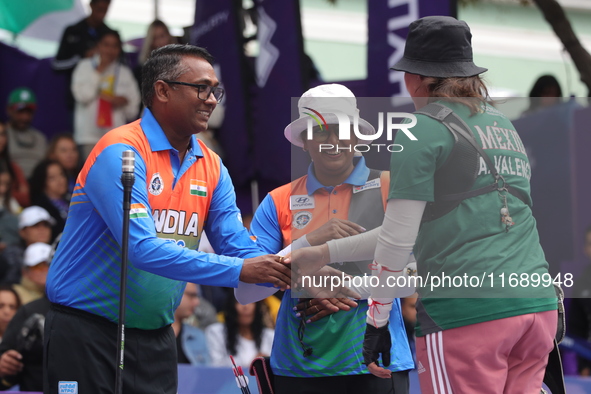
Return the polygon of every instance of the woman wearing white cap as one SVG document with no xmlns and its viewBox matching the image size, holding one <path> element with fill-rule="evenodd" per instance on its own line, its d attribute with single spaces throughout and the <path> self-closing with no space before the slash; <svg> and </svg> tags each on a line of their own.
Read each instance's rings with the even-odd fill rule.
<svg viewBox="0 0 591 394">
<path fill-rule="evenodd" d="M 19 296 L 23 305 L 40 298 L 45 295 L 45 289 L 47 273 L 49 268 L 49 263 L 52 250 L 51 245 L 41 242 L 37 242 L 28 246 L 24 253 L 22 270 L 23 274 L 20 284 L 13 285 Z"/>
<path fill-rule="evenodd" d="M 270 253 L 276 253 L 292 243 L 294 249 L 305 246 L 322 244 L 330 239 L 351 236 L 374 228 L 382 224 L 389 181 L 388 173 L 370 169 L 366 165 L 363 157 L 355 157 L 355 145 L 362 141 L 362 136 L 376 134 L 374 127 L 359 116 L 356 98 L 350 90 L 339 84 L 328 84 L 313 88 L 304 93 L 298 103 L 299 117 L 285 128 L 285 136 L 294 145 L 308 152 L 312 161 L 306 175 L 270 192 L 256 211 L 250 229 L 261 248 Z M 278 315 L 275 338 L 271 355 L 271 365 L 275 378 L 275 388 L 277 393 L 409 393 L 408 371 L 413 365 L 398 301 L 394 303 L 389 328 L 395 346 L 383 355 L 392 377 L 391 381 L 380 379 L 368 373 L 363 363 L 359 338 L 365 328 L 365 317 L 368 309 L 367 294 L 356 303 L 349 299 L 315 299 L 298 300 L 289 289 L 283 297 Z M 236 292 L 237 298 L 241 303 L 251 302 L 273 293 L 276 289 L 241 284 Z M 362 276 L 371 272 L 368 266 L 371 261 L 351 263 L 344 259 L 335 267 L 353 276 Z M 345 121 L 349 135 L 341 135 L 339 118 Z M 356 119 L 359 133 L 353 133 Z"/>
<path fill-rule="evenodd" d="M 557 301 L 532 214 L 529 180 L 531 173 L 527 155 L 515 128 L 505 116 L 486 102 L 487 90 L 479 75 L 487 70 L 475 65 L 472 60 L 471 33 L 466 23 L 450 17 L 435 16 L 420 19 L 410 24 L 404 56 L 392 69 L 405 72 L 405 83 L 415 105 L 417 122 L 411 131 L 418 141 L 412 141 L 403 133 L 398 133 L 394 142 L 403 146 L 403 151 L 392 155 L 390 192 L 385 220 L 381 230 L 331 242 L 326 246 L 293 252 L 293 261 L 326 255 L 326 261 L 338 261 L 341 255 L 351 256 L 351 251 L 356 249 L 355 258 L 374 256 L 380 285 L 372 288 L 363 353 L 369 371 L 386 379 L 390 373 L 379 366 L 377 355 L 389 350 L 388 320 L 393 299 L 405 290 L 400 278 L 409 252 L 414 248 L 419 276 L 423 279 L 417 304 L 417 367 L 422 393 L 539 393 L 557 325 Z"/>
</svg>

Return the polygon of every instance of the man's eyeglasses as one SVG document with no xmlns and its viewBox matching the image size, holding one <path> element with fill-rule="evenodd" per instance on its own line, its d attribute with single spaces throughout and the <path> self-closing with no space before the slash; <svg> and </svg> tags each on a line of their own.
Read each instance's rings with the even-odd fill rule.
<svg viewBox="0 0 591 394">
<path fill-rule="evenodd" d="M 209 97 L 211 93 L 219 104 L 220 103 L 225 92 L 223 88 L 219 87 L 201 84 L 194 84 L 185 82 L 175 81 L 161 80 L 168 84 L 173 84 L 189 86 L 197 89 L 198 93 L 198 98 L 204 101 L 206 101 Z"/>
</svg>

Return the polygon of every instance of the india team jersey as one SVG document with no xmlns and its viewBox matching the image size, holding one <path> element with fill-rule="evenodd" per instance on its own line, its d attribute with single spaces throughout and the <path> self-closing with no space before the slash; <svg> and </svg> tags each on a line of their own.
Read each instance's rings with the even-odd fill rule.
<svg viewBox="0 0 591 394">
<path fill-rule="evenodd" d="M 171 323 L 187 281 L 216 286 L 236 287 L 244 258 L 253 257 L 263 254 L 243 226 L 229 175 L 218 156 L 192 137 L 188 151 L 182 163 L 150 110 L 146 109 L 142 119 L 111 131 L 102 138 L 91 153 L 77 180 L 65 229 L 47 278 L 47 293 L 51 302 L 83 310 L 117 322 L 118 316 L 123 212 L 122 208 L 123 188 L 120 181 L 122 152 L 129 149 L 135 152 L 135 181 L 132 192 L 130 215 L 126 325 L 131 328 L 156 329 Z M 218 255 L 196 251 L 202 230 L 206 230 L 210 242 Z"/>
<path fill-rule="evenodd" d="M 311 167 L 308 175 L 276 189 L 267 195 L 257 210 L 251 224 L 251 231 L 263 249 L 269 253 L 276 253 L 294 240 L 318 228 L 332 218 L 347 219 L 357 222 L 369 230 L 380 225 L 383 219 L 385 195 L 388 189 L 388 172 L 370 181 L 370 170 L 366 167 L 364 159 L 360 158 L 356 163 L 353 171 L 344 183 L 335 187 L 325 187 L 318 182 Z M 271 365 L 275 375 L 295 377 L 312 377 L 354 375 L 368 373 L 363 361 L 362 345 L 366 328 L 367 300 L 358 300 L 358 307 L 338 312 L 306 325 L 303 343 L 314 350 L 310 357 L 303 357 L 303 350 L 298 338 L 298 329 L 301 319 L 295 316 L 293 308 L 299 301 L 287 290 L 284 295 L 279 309 L 271 359 Z M 390 370 L 400 371 L 414 368 L 400 309 L 400 302 L 397 298 L 393 304 L 389 326 L 392 343 Z M 351 216 L 354 209 L 367 219 L 377 212 L 376 219 L 364 223 Z"/>
</svg>

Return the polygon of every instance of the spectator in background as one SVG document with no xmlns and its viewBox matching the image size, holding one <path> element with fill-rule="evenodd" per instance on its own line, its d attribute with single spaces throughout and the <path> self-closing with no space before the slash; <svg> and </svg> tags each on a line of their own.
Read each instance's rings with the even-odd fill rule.
<svg viewBox="0 0 591 394">
<path fill-rule="evenodd" d="M 177 43 L 177 39 L 171 35 L 167 25 L 163 21 L 156 19 L 150 24 L 139 55 L 138 60 L 139 64 L 142 65 L 148 60 L 152 51 L 166 45 Z"/>
<path fill-rule="evenodd" d="M 54 220 L 52 227 L 52 241 L 63 231 L 69 208 L 69 200 L 67 199 L 68 189 L 67 178 L 65 170 L 57 161 L 46 159 L 36 167 L 30 180 L 31 190 L 31 200 L 34 205 L 44 208 Z"/>
<path fill-rule="evenodd" d="M 205 329 L 213 366 L 232 366 L 229 355 L 233 356 L 237 365 L 248 368 L 255 357 L 270 355 L 273 341 L 274 333 L 272 329 L 265 327 L 264 320 L 264 301 L 243 305 L 239 304 L 231 293 L 226 299 L 226 303 L 223 311 L 224 323 L 214 323 Z"/>
<path fill-rule="evenodd" d="M 59 70 L 67 70 L 72 71 L 81 59 L 92 57 L 95 53 L 95 47 L 99 37 L 107 31 L 111 30 L 104 22 L 111 0 L 91 0 L 90 3 L 91 14 L 77 23 L 66 28 L 62 36 L 57 54 L 53 63 L 54 69 Z"/>
<path fill-rule="evenodd" d="M 3 163 L 9 171 L 11 178 L 11 193 L 21 207 L 25 207 L 29 206 L 29 189 L 27 180 L 21 168 L 11 159 L 8 148 L 8 136 L 6 126 L 4 123 L 0 122 L 0 163 Z"/>
<path fill-rule="evenodd" d="M 11 285 L 0 285 L 0 342 L 2 342 L 4 338 L 7 327 L 19 308 L 21 307 L 21 302 L 20 298 L 18 294 Z"/>
<path fill-rule="evenodd" d="M 134 70 L 134 76 L 135 76 L 139 86 L 141 86 L 141 75 L 143 66 L 150 56 L 151 52 L 156 49 L 169 44 L 177 43 L 177 39 L 171 35 L 166 24 L 160 20 L 156 19 L 149 26 L 138 57 L 138 64 Z"/>
<path fill-rule="evenodd" d="M 581 275 L 575 277 L 573 296 L 568 311 L 566 315 L 568 319 L 567 329 L 570 335 L 587 341 L 591 344 L 591 225 L 586 230 L 584 236 L 584 253 L 588 260 L 586 268 Z M 581 357 L 577 357 L 578 373 L 583 376 L 591 376 L 591 360 Z"/>
<path fill-rule="evenodd" d="M 26 248 L 33 243 L 40 242 L 49 244 L 51 241 L 51 226 L 54 222 L 54 220 L 45 209 L 37 206 L 31 206 L 23 210 L 19 216 L 19 233 L 20 239 L 19 243 L 7 246 L 1 255 L 5 260 L 7 264 L 7 270 L 0 283 L 9 284 L 15 284 L 20 282 L 22 272 L 24 252 Z"/>
<path fill-rule="evenodd" d="M 64 169 L 66 174 L 68 187 L 68 194 L 67 199 L 69 200 L 73 191 L 78 174 L 81 168 L 80 165 L 80 156 L 75 142 L 71 134 L 64 133 L 54 136 L 50 142 L 47 155 L 48 159 L 58 162 Z"/>
<path fill-rule="evenodd" d="M 185 320 L 190 324 L 194 326 L 198 327 L 203 330 L 210 325 L 218 322 L 218 312 L 212 303 L 203 297 L 202 285 L 197 285 L 197 292 L 199 296 L 199 304 L 194 308 L 193 315 Z"/>
<path fill-rule="evenodd" d="M 0 390 L 5 390 L 18 384 L 20 391 L 29 392 L 29 391 L 42 392 L 43 388 L 42 378 L 43 374 L 42 361 L 43 357 L 42 334 L 45 316 L 50 308 L 48 297 L 44 296 L 21 307 L 16 313 L 7 327 L 4 338 L 0 346 Z M 23 330 L 26 326 L 27 330 Z"/>
<path fill-rule="evenodd" d="M 7 245 L 18 243 L 19 239 L 18 230 L 18 220 L 16 215 L 20 212 L 21 208 L 13 197 L 11 191 L 12 183 L 9 168 L 5 163 L 0 161 L 0 252 L 4 250 Z"/>
<path fill-rule="evenodd" d="M 72 111 L 74 107 L 74 99 L 69 88 L 71 83 L 72 72 L 80 60 L 84 58 L 90 58 L 95 54 L 96 48 L 96 44 L 100 36 L 110 29 L 104 22 L 111 0 L 90 0 L 90 15 L 77 23 L 66 28 L 62 36 L 57 54 L 53 62 L 53 69 L 67 73 L 67 78 L 68 94 L 66 98 L 69 107 Z"/>
<path fill-rule="evenodd" d="M 84 59 L 77 65 L 72 78 L 72 90 L 76 103 L 74 119 L 74 138 L 80 149 L 82 159 L 85 160 L 96 143 L 108 131 L 137 118 L 137 110 L 140 100 L 140 94 L 138 86 L 130 69 L 121 62 L 122 46 L 119 34 L 115 31 L 109 30 L 102 34 L 97 44 L 97 53 L 91 58 Z"/>
<path fill-rule="evenodd" d="M 42 298 L 45 294 L 45 289 L 46 281 L 52 249 L 50 244 L 41 242 L 37 242 L 28 246 L 24 253 L 22 273 L 22 278 L 20 284 L 16 284 L 14 287 L 24 305 L 32 301 Z"/>
<path fill-rule="evenodd" d="M 23 171 L 26 178 L 30 176 L 34 168 L 45 156 L 47 148 L 47 140 L 45 135 L 31 125 L 37 106 L 35 93 L 30 89 L 23 86 L 12 91 L 8 98 L 8 106 L 7 110 L 8 120 L 7 132 L 8 142 L 8 149 L 12 159 Z"/>
<path fill-rule="evenodd" d="M 200 301 L 197 290 L 197 286 L 193 283 L 187 283 L 181 301 L 174 314 L 175 320 L 172 324 L 176 339 L 178 363 L 204 366 L 210 364 L 210 357 L 206 338 L 204 333 L 201 329 L 186 323 L 185 320 L 193 315 L 195 308 L 199 305 Z"/>
<path fill-rule="evenodd" d="M 562 100 L 562 89 L 557 79 L 551 75 L 543 75 L 537 79 L 529 93 L 530 101 L 530 106 L 524 113 L 524 115 L 530 114 L 540 109 L 552 106 L 561 102 Z"/>
<path fill-rule="evenodd" d="M 0 346 L 0 390 L 5 390 L 18 384 L 21 391 L 43 391 L 43 368 L 42 364 L 43 358 L 43 333 L 45 317 L 50 307 L 50 303 L 45 293 L 41 298 L 30 302 L 18 309 L 16 313 L 8 325 L 2 342 Z M 47 262 L 50 263 L 58 243 L 51 246 Z"/>
</svg>

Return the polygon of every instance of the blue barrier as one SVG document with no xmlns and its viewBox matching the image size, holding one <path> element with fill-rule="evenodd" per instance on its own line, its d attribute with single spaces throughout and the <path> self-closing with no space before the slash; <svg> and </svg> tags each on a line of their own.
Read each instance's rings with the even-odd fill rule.
<svg viewBox="0 0 591 394">
<path fill-rule="evenodd" d="M 179 365 L 178 372 L 179 387 L 178 388 L 178 394 L 238 394 L 240 391 L 236 384 L 232 370 L 228 368 L 202 367 L 196 367 L 188 365 Z M 565 378 L 567 391 L 570 394 L 586 394 L 591 393 L 591 378 L 578 377 L 574 376 L 568 376 Z M 421 394 L 417 371 L 412 371 L 410 375 L 410 394 Z M 258 389 L 254 377 L 249 376 L 249 387 L 252 394 L 258 393 Z M 24 392 L 16 391 L 5 391 L 6 394 L 21 394 Z M 27 392 L 30 394 L 43 394 L 41 393 L 33 393 Z"/>
<path fill-rule="evenodd" d="M 179 385 L 178 394 L 238 394 L 240 391 L 235 382 L 233 373 L 230 368 L 194 367 L 187 365 L 179 365 Z M 569 376 L 565 377 L 568 394 L 586 394 L 591 393 L 591 378 Z M 410 373 L 410 394 L 421 394 L 419 386 L 418 375 L 415 370 Z M 257 385 L 254 377 L 250 376 L 249 386 L 252 393 L 254 394 L 258 393 Z"/>
</svg>

